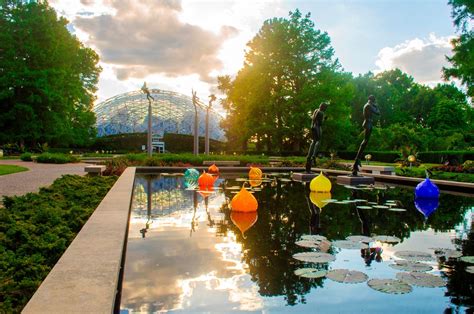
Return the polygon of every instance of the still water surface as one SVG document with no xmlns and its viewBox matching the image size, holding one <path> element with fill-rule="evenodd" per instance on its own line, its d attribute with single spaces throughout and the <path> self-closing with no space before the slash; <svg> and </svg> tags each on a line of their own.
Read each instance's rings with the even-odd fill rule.
<svg viewBox="0 0 474 314">
<path fill-rule="evenodd" d="M 433 248 L 455 249 L 465 255 L 474 255 L 474 237 L 472 217 L 474 210 L 474 198 L 441 193 L 439 203 L 414 204 L 412 188 L 391 187 L 383 185 L 370 189 L 352 189 L 333 183 L 332 195 L 312 196 L 305 185 L 280 176 L 272 176 L 253 192 L 259 203 L 258 213 L 254 216 L 240 217 L 230 213 L 229 202 L 244 182 L 229 178 L 219 180 L 214 191 L 206 194 L 186 187 L 182 177 L 166 175 L 137 175 L 132 205 L 120 309 L 122 313 L 145 312 L 219 312 L 372 313 L 421 313 L 464 312 L 474 309 L 474 275 L 465 271 L 469 264 L 436 256 Z M 394 279 L 400 271 L 388 266 L 398 259 L 393 253 L 405 250 L 418 251 L 433 254 L 433 260 L 424 262 L 434 268 L 429 273 L 440 277 L 447 283 L 444 287 L 429 288 L 412 285 L 412 292 L 404 294 L 387 294 L 370 288 L 366 283 L 340 283 L 325 277 L 312 279 L 294 275 L 295 270 L 308 267 L 326 270 L 341 269 L 357 270 L 366 274 L 369 279 Z M 293 258 L 293 254 L 317 250 L 296 245 L 303 235 L 321 234 L 331 241 L 342 240 L 351 235 L 383 235 L 399 237 L 400 243 L 370 242 L 370 249 L 346 249 L 332 245 L 324 251 L 335 256 L 335 261 L 323 264 L 306 263 Z M 390 208 L 373 208 L 375 204 L 385 206 Z M 400 208 L 407 211 L 394 211 L 389 209 Z M 368 209 L 356 207 L 360 205 L 372 207 Z M 326 202 L 329 198 L 339 202 Z"/>
</svg>

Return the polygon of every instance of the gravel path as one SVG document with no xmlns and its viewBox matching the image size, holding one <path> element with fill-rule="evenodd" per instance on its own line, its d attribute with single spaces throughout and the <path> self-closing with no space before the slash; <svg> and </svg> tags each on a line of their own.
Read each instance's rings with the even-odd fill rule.
<svg viewBox="0 0 474 314">
<path fill-rule="evenodd" d="M 65 174 L 70 174 L 85 175 L 84 168 L 88 164 L 80 163 L 58 164 L 45 164 L 30 162 L 26 162 L 19 160 L 0 160 L 0 165 L 16 165 L 25 167 L 29 169 L 28 171 L 5 175 L 0 176 L 0 205 L 3 196 L 22 195 L 31 192 L 37 192 L 40 187 L 48 186 L 52 184 L 54 180 Z"/>
</svg>

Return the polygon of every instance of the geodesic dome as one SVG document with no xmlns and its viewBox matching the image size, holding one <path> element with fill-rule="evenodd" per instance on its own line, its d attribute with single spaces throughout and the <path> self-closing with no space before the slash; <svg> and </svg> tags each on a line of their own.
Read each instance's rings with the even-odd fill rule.
<svg viewBox="0 0 474 314">
<path fill-rule="evenodd" d="M 148 124 L 148 101 L 145 94 L 141 91 L 134 91 L 121 94 L 104 101 L 94 106 L 94 110 L 97 120 L 96 124 L 99 136 L 128 133 L 134 133 L 147 132 Z M 190 97 L 174 92 L 155 89 L 150 89 L 150 95 L 155 99 L 152 102 L 152 133 L 162 135 L 166 133 L 186 134 L 193 135 L 194 126 L 195 108 Z M 225 140 L 224 132 L 219 126 L 222 116 L 211 108 L 209 115 L 209 135 L 211 139 L 220 140 Z M 205 124 L 206 110 L 205 106 L 199 103 L 198 108 L 199 130 L 199 136 L 205 136 Z"/>
</svg>

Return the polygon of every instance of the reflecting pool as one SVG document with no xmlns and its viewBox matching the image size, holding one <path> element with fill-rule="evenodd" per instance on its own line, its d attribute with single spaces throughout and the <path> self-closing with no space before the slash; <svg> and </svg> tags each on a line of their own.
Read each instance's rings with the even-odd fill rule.
<svg viewBox="0 0 474 314">
<path fill-rule="evenodd" d="M 333 184 L 331 193 L 310 193 L 306 184 L 290 180 L 288 175 L 270 174 L 261 182 L 248 182 L 236 175 L 218 179 L 213 187 L 204 191 L 187 187 L 182 176 L 163 175 L 136 175 L 132 204 L 120 308 L 121 313 L 144 312 L 280 312 L 311 313 L 317 312 L 360 313 L 414 313 L 463 312 L 474 309 L 474 275 L 470 264 L 463 261 L 458 256 L 474 256 L 474 233 L 473 228 L 474 198 L 442 193 L 438 201 L 414 201 L 413 188 L 381 185 L 352 188 Z M 258 212 L 253 214 L 230 212 L 229 203 L 245 182 L 258 202 Z M 388 283 L 373 279 L 392 279 Z"/>
</svg>

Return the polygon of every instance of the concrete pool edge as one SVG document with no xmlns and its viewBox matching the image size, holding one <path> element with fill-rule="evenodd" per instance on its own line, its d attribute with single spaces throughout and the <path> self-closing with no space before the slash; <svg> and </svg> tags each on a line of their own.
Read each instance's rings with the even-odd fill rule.
<svg viewBox="0 0 474 314">
<path fill-rule="evenodd" d="M 89 219 L 53 268 L 25 307 L 22 313 L 70 313 L 74 312 L 91 313 L 113 313 L 121 267 L 122 259 L 128 228 L 128 221 L 133 190 L 136 168 L 128 167 L 104 198 Z"/>
</svg>

